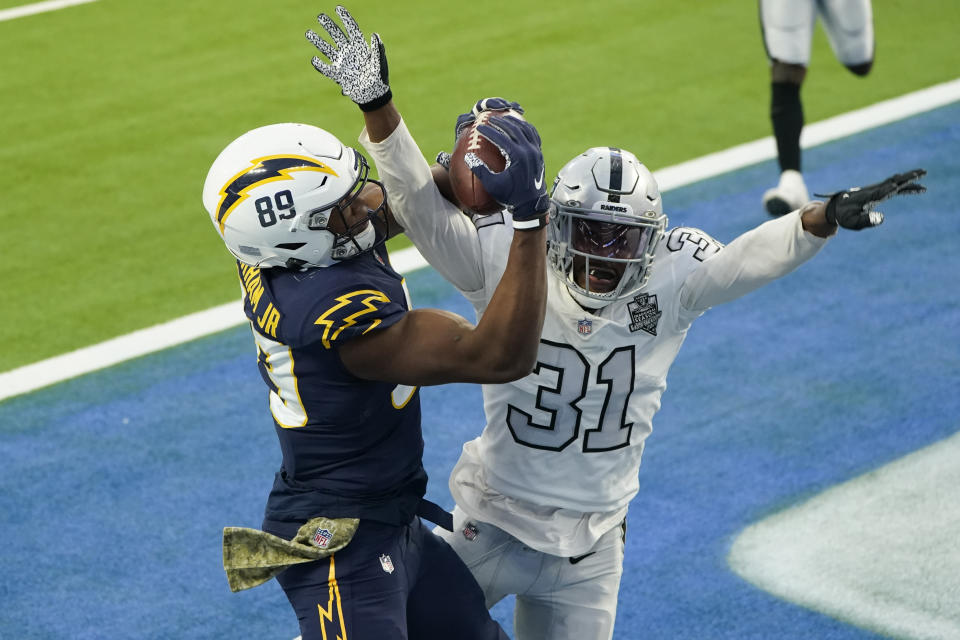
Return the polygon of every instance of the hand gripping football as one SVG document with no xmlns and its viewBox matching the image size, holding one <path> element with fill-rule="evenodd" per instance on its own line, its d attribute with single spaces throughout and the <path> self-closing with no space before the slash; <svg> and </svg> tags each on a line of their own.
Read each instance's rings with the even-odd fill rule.
<svg viewBox="0 0 960 640">
<path fill-rule="evenodd" d="M 508 115 L 522 119 L 522 115 L 516 111 L 510 110 L 482 111 L 473 123 L 462 130 L 451 155 L 449 175 L 452 189 L 462 208 L 475 214 L 486 215 L 501 211 L 503 206 L 491 197 L 484 187 L 480 179 L 473 174 L 465 159 L 467 153 L 472 153 L 493 172 L 501 172 L 505 167 L 505 159 L 499 148 L 477 132 L 477 125 L 486 123 L 491 116 L 501 116 Z"/>
</svg>

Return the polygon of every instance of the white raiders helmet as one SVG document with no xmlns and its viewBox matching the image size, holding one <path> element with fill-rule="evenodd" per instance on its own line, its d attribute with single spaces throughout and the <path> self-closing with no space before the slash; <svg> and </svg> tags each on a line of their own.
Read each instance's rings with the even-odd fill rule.
<svg viewBox="0 0 960 640">
<path fill-rule="evenodd" d="M 582 306 L 597 309 L 617 300 L 635 295 L 647 282 L 655 250 L 667 227 L 667 218 L 663 213 L 661 195 L 652 173 L 629 151 L 611 147 L 594 147 L 574 158 L 561 169 L 554 182 L 551 198 L 556 207 L 549 224 L 548 258 L 550 267 L 566 284 L 571 294 Z"/>
<path fill-rule="evenodd" d="M 208 173 L 203 190 L 203 203 L 229 251 L 240 261 L 250 266 L 299 268 L 328 266 L 339 260 L 350 258 L 371 248 L 386 237 L 386 193 L 380 208 L 369 210 L 367 218 L 348 228 L 342 213 L 358 195 L 368 181 L 369 166 L 362 155 L 322 129 L 304 124 L 284 123 L 261 127 L 245 133 L 227 146 L 216 159 Z M 333 216 L 340 216 L 341 234 L 327 228 Z"/>
</svg>

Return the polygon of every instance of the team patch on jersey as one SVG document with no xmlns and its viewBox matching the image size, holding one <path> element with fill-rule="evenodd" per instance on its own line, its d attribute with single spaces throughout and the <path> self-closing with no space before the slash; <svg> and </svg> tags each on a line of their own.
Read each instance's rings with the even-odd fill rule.
<svg viewBox="0 0 960 640">
<path fill-rule="evenodd" d="M 657 336 L 657 326 L 662 313 L 659 309 L 656 295 L 644 294 L 639 294 L 628 304 L 628 308 L 632 321 L 628 328 L 632 332 L 642 330 L 654 336 Z"/>
<path fill-rule="evenodd" d="M 332 538 L 332 534 L 328 529 L 322 528 L 318 528 L 315 533 L 313 539 L 314 543 L 321 549 L 327 549 Z"/>
<path fill-rule="evenodd" d="M 577 327 L 578 333 L 586 335 L 592 333 L 592 320 L 588 319 L 582 319 L 577 322 Z"/>
<path fill-rule="evenodd" d="M 392 574 L 394 570 L 394 566 L 392 560 L 390 556 L 386 554 L 382 554 L 379 559 L 383 570 L 389 574 Z"/>
</svg>

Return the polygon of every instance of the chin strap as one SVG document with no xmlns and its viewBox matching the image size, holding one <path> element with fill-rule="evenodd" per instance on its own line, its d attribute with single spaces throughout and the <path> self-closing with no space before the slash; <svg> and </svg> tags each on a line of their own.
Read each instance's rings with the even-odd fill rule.
<svg viewBox="0 0 960 640">
<path fill-rule="evenodd" d="M 604 300 L 587 295 L 583 290 L 583 288 L 576 284 L 573 276 L 572 265 L 565 283 L 568 292 L 577 304 L 586 310 L 593 312 L 603 308 L 615 300 L 614 299 Z"/>
</svg>

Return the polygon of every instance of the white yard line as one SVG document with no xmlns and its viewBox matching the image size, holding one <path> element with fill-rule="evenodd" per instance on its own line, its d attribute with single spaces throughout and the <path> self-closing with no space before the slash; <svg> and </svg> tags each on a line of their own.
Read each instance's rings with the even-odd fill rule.
<svg viewBox="0 0 960 640">
<path fill-rule="evenodd" d="M 230 328 L 247 322 L 239 298 L 238 300 L 143 329 L 97 344 L 28 365 L 0 374 L 0 401 L 62 381 Z M 424 267 L 427 263 L 415 248 L 411 247 L 391 253 L 391 261 L 398 271 L 405 273 Z"/>
<path fill-rule="evenodd" d="M 5 372 L 0 374 L 0 401 L 71 378 L 242 324 L 246 320 L 237 301 L 192 314 L 65 354 Z M 946 105 L 960 100 L 960 78 L 809 125 L 803 129 L 802 147 L 811 147 Z M 776 153 L 773 137 L 768 137 L 653 172 L 661 189 L 665 191 L 774 158 Z M 414 247 L 391 253 L 392 262 L 399 272 L 406 273 L 426 266 L 426 262 Z M 58 4 L 67 5 L 90 0 L 38 3 L 42 5 Z"/>
<path fill-rule="evenodd" d="M 812 124 L 806 125 L 802 132 L 801 147 L 809 148 L 934 109 L 960 100 L 960 78 L 884 101 Z M 653 172 L 662 192 L 725 173 L 776 157 L 775 141 L 772 136 L 743 144 Z"/>
<path fill-rule="evenodd" d="M 0 22 L 37 14 L 47 12 L 58 10 L 74 6 L 94 2 L 97 0 L 48 0 L 48 1 L 29 4 L 0 10 Z"/>
</svg>

